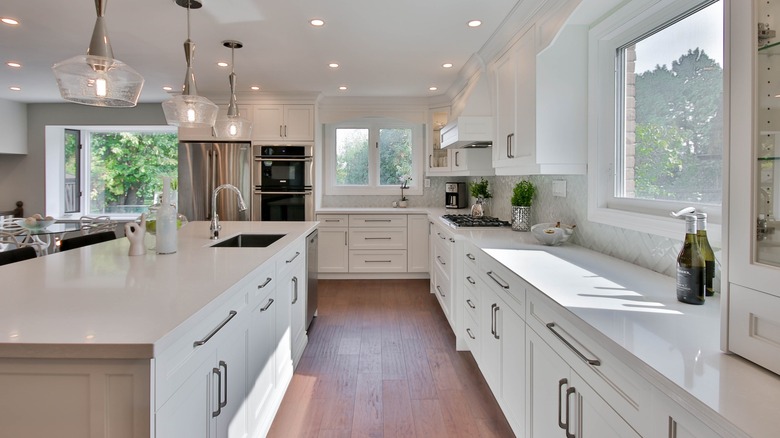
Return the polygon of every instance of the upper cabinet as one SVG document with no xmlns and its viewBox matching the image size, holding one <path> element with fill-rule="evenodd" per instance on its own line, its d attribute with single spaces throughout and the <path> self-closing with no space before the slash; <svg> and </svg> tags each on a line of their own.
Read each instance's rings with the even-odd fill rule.
<svg viewBox="0 0 780 438">
<path fill-rule="evenodd" d="M 253 105 L 253 129 L 252 140 L 261 141 L 280 142 L 297 141 L 310 142 L 314 141 L 314 105 L 302 104 L 287 105 L 278 104 L 274 105 Z"/>
<path fill-rule="evenodd" d="M 497 175 L 566 174 L 585 174 L 587 157 L 587 27 L 568 25 L 560 27 L 560 18 L 565 11 L 553 11 L 526 29 L 506 53 L 495 62 L 492 68 L 495 80 L 496 112 L 496 140 L 493 147 L 493 164 Z M 539 51 L 551 38 L 552 29 L 560 30 L 548 46 Z"/>
<path fill-rule="evenodd" d="M 728 311 L 724 313 L 727 336 L 722 337 L 727 349 L 780 374 L 780 296 L 777 285 L 780 280 L 780 236 L 777 205 L 780 182 L 775 164 L 780 160 L 780 150 L 775 138 L 780 131 L 778 113 L 780 105 L 775 97 L 780 91 L 773 77 L 780 65 L 780 52 L 772 45 L 780 41 L 776 38 L 759 38 L 755 31 L 767 28 L 772 31 L 780 27 L 780 0 L 762 1 L 754 0 L 755 16 L 749 7 L 730 7 L 731 33 L 730 42 L 729 114 L 728 164 L 731 177 L 728 181 L 729 197 L 723 201 L 723 213 L 728 215 L 728 251 L 727 255 L 728 275 Z M 764 32 L 767 37 L 773 32 Z M 754 17 L 760 17 L 757 24 Z"/>
<path fill-rule="evenodd" d="M 441 148 L 442 140 L 442 129 L 448 122 L 450 114 L 449 107 L 431 109 L 431 121 L 432 131 L 431 140 L 427 145 L 427 156 L 426 175 L 431 176 L 485 176 L 494 175 L 491 160 L 491 148 L 483 148 L 445 149 Z"/>
</svg>

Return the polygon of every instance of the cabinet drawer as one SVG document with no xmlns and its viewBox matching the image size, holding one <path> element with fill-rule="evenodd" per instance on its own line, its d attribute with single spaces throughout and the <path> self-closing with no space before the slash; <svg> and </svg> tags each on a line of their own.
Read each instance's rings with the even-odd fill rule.
<svg viewBox="0 0 780 438">
<path fill-rule="evenodd" d="M 731 283 L 730 292 L 729 333 L 729 349 L 734 352 L 776 373 L 780 373 L 780 297 L 778 297 L 747 288 Z"/>
<path fill-rule="evenodd" d="M 434 265 L 439 267 L 445 272 L 449 280 L 450 275 L 452 266 L 451 257 L 451 249 L 447 243 L 447 246 L 438 245 L 434 245 L 433 250 L 433 259 Z"/>
<path fill-rule="evenodd" d="M 475 321 L 478 321 L 478 318 L 473 318 L 471 314 L 466 314 L 461 325 L 463 328 L 463 336 L 470 351 L 475 358 L 479 356 L 480 340 L 480 333 L 479 324 Z"/>
<path fill-rule="evenodd" d="M 596 341 L 584 334 L 550 305 L 542 294 L 534 289 L 529 291 L 527 325 L 541 337 L 624 419 L 641 433 L 642 427 L 651 411 L 652 388 L 650 384 L 611 354 Z"/>
<path fill-rule="evenodd" d="M 474 245 L 467 241 L 464 247 L 464 266 L 469 266 L 476 271 L 478 270 L 478 265 L 487 255 Z"/>
<path fill-rule="evenodd" d="M 243 323 L 248 303 L 248 297 L 243 282 L 242 290 L 238 291 L 225 303 L 219 306 L 197 322 L 193 322 L 189 329 L 185 329 L 179 334 L 176 329 L 170 336 L 176 339 L 162 351 L 156 354 L 155 365 L 155 410 L 159 409 L 168 399 L 199 367 L 206 360 L 213 361 L 216 354 L 216 345 L 211 338 L 221 331 L 228 330 Z"/>
<path fill-rule="evenodd" d="M 304 240 L 300 238 L 296 243 L 280 251 L 276 264 L 277 277 L 280 277 L 284 274 L 297 267 L 299 263 L 304 263 L 305 257 L 306 257 L 305 253 Z"/>
<path fill-rule="evenodd" d="M 526 289 L 527 283 L 514 273 L 503 265 L 492 258 L 485 255 L 479 260 L 479 272 L 487 286 L 491 289 L 512 308 L 513 311 L 522 317 L 525 317 L 525 311 Z"/>
<path fill-rule="evenodd" d="M 433 271 L 433 292 L 439 301 L 446 316 L 449 319 L 451 315 L 452 289 L 450 280 L 448 275 L 445 275 L 443 269 L 438 266 Z"/>
<path fill-rule="evenodd" d="M 462 303 L 466 313 L 470 314 L 474 319 L 475 321 L 479 321 L 481 303 L 479 290 L 480 291 L 484 289 L 485 285 L 480 277 L 468 266 L 464 266 L 463 281 L 464 286 L 463 291 Z"/>
<path fill-rule="evenodd" d="M 349 231 L 349 249 L 390 249 L 403 250 L 407 249 L 407 229 L 405 228 L 351 228 Z"/>
<path fill-rule="evenodd" d="M 349 250 L 349 268 L 350 272 L 371 272 L 375 273 L 406 272 L 407 268 L 407 250 Z"/>
<path fill-rule="evenodd" d="M 349 227 L 355 227 L 407 227 L 407 216 L 402 214 L 396 215 L 349 215 Z"/>
<path fill-rule="evenodd" d="M 318 214 L 316 220 L 320 222 L 319 227 L 323 228 L 334 227 L 348 227 L 349 215 L 338 215 L 322 214 Z"/>
<path fill-rule="evenodd" d="M 275 267 L 274 263 L 266 263 L 252 273 L 251 278 L 247 283 L 247 289 L 249 292 L 249 304 L 253 307 L 262 300 L 267 294 L 269 290 L 273 290 L 276 286 L 275 273 Z"/>
</svg>

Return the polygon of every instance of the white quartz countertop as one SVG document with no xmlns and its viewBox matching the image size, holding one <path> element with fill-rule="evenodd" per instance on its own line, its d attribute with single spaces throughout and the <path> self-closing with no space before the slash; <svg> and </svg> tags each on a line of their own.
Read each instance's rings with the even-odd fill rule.
<svg viewBox="0 0 780 438">
<path fill-rule="evenodd" d="M 238 233 L 285 234 L 283 238 L 266 248 L 209 248 L 215 242 L 209 239 L 208 222 L 191 222 L 179 231 L 177 254 L 157 255 L 152 250 L 141 256 L 128 257 L 129 241 L 125 238 L 37 258 L 0 267 L 0 276 L 3 280 L 0 295 L 0 357 L 152 358 L 154 353 L 154 344 L 190 317 L 214 301 L 223 293 L 295 240 L 316 228 L 316 222 L 222 222 L 221 241 Z M 154 238 L 147 235 L 147 242 L 151 245 Z"/>
</svg>

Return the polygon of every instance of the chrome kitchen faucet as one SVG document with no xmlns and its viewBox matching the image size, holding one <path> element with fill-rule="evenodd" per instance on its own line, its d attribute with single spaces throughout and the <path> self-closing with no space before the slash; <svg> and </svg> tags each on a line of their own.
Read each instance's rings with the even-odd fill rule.
<svg viewBox="0 0 780 438">
<path fill-rule="evenodd" d="M 221 230 L 221 226 L 219 222 L 219 217 L 216 209 L 218 193 L 223 189 L 229 189 L 233 191 L 238 195 L 239 201 L 239 211 L 245 211 L 247 207 L 246 206 L 243 198 L 238 188 L 231 184 L 224 184 L 215 188 L 212 195 L 212 217 L 210 225 L 210 237 L 213 241 L 219 238 L 219 231 Z"/>
</svg>

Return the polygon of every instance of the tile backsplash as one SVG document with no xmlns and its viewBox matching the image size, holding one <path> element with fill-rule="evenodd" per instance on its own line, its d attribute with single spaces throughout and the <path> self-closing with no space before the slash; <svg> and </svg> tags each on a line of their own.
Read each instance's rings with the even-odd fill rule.
<svg viewBox="0 0 780 438">
<path fill-rule="evenodd" d="M 683 240 L 676 240 L 592 222 L 587 220 L 587 175 L 557 175 L 552 176 L 511 177 L 507 176 L 484 177 L 489 181 L 493 198 L 489 200 L 489 214 L 505 220 L 511 220 L 511 210 L 510 199 L 514 185 L 522 179 L 529 179 L 537 186 L 537 194 L 532 207 L 532 223 L 559 221 L 578 225 L 571 241 L 576 244 L 635 264 L 669 276 L 676 276 L 676 259 Z M 480 177 L 430 177 L 432 187 L 424 189 L 423 195 L 408 196 L 409 207 L 441 207 L 444 203 L 444 184 L 450 181 L 477 181 Z M 393 201 L 400 199 L 400 191 L 398 196 L 323 196 L 321 207 L 390 207 Z M 552 191 L 553 180 L 562 180 L 566 182 L 566 197 L 554 197 Z"/>
</svg>

